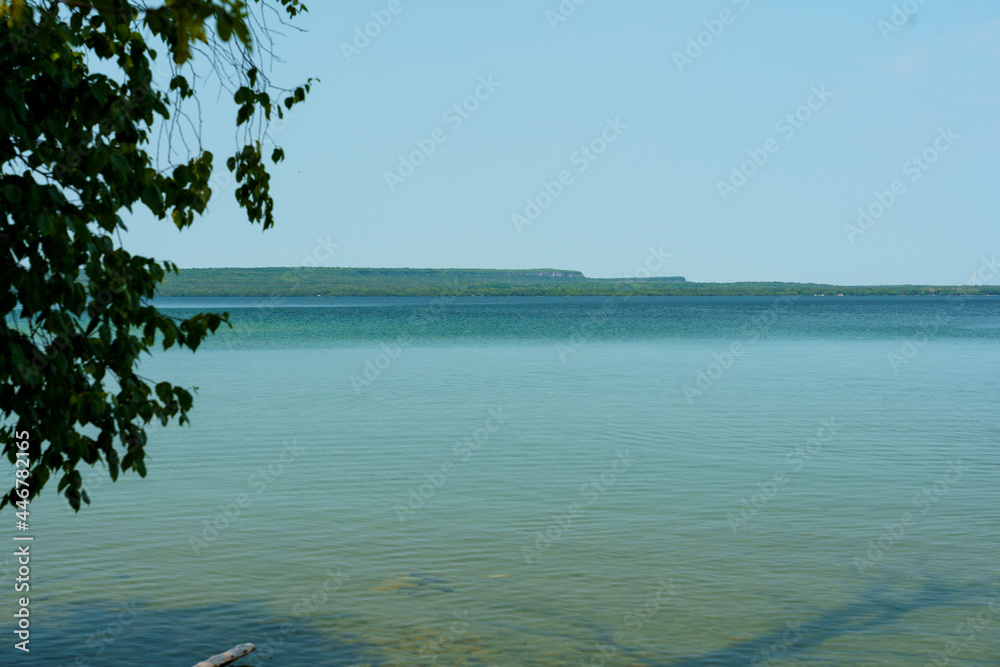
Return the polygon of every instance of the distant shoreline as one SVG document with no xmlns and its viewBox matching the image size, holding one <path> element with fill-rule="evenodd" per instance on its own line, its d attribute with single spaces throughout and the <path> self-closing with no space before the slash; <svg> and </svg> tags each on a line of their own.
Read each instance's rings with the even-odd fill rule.
<svg viewBox="0 0 1000 667">
<path fill-rule="evenodd" d="M 588 278 L 579 272 L 555 269 L 505 270 L 481 269 L 377 269 L 355 268 L 269 267 L 258 268 L 180 269 L 179 274 L 169 274 L 157 291 L 157 297 L 479 297 L 588 296 L 596 297 L 651 296 L 965 296 L 1000 295 L 1000 286 L 875 285 L 871 286 L 846 286 L 806 283 L 773 282 L 691 283 L 681 277 L 665 277 L 602 279 Z"/>
</svg>

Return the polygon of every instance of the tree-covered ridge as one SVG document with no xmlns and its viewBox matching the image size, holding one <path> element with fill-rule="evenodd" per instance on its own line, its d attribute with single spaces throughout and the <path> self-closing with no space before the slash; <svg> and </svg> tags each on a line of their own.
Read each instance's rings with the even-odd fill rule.
<svg viewBox="0 0 1000 667">
<path fill-rule="evenodd" d="M 879 286 L 840 286 L 824 284 L 779 282 L 697 283 L 687 281 L 682 277 L 664 277 L 609 279 L 588 278 L 578 271 L 551 269 L 504 270 L 484 269 L 334 268 L 316 267 L 272 268 L 231 268 L 181 269 L 179 273 L 168 275 L 156 295 L 168 297 L 217 297 L 221 296 L 272 297 L 467 296 L 745 296 L 796 295 L 800 296 L 981 295 L 1000 294 L 1000 286 L 936 286 L 914 285 Z"/>
</svg>

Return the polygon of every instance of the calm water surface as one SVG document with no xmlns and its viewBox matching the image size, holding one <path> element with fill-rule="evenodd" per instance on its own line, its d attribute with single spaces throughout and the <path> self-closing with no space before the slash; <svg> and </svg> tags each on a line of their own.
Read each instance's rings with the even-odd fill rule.
<svg viewBox="0 0 1000 667">
<path fill-rule="evenodd" d="M 1000 298 L 828 298 L 468 299 L 174 299 L 157 303 L 179 317 L 199 309 L 229 310 L 234 325 L 196 352 L 157 354 L 143 363 L 143 375 L 199 388 L 190 427 L 154 431 L 149 447 L 149 476 L 109 483 L 96 471 L 84 477 L 94 504 L 74 516 L 52 492 L 32 503 L 32 652 L 16 665 L 186 665 L 247 640 L 260 648 L 244 665 L 853 665 L 1000 665 Z M 7 632 L 0 640 L 3 661 L 15 654 Z"/>
</svg>

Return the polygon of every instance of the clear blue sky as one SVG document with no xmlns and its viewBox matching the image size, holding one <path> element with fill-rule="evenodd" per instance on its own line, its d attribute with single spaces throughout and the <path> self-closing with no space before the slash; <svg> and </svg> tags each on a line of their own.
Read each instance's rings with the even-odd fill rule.
<svg viewBox="0 0 1000 667">
<path fill-rule="evenodd" d="M 379 0 L 337 3 L 313 1 L 298 24 L 309 31 L 279 40 L 275 79 L 292 84 L 314 75 L 323 80 L 274 137 L 287 156 L 271 180 L 279 222 L 267 233 L 240 217 L 231 186 L 218 183 L 209 214 L 185 232 L 141 214 L 128 219 L 127 249 L 193 267 L 298 266 L 315 257 L 320 266 L 566 268 L 597 277 L 631 276 L 660 247 L 671 256 L 655 273 L 703 281 L 772 280 L 850 284 L 966 284 L 984 257 L 1000 254 L 998 183 L 1000 165 L 1000 4 L 995 0 L 855 0 L 815 3 L 744 0 L 680 1 L 486 2 Z M 233 146 L 233 110 L 209 83 L 206 87 L 204 146 L 217 154 L 217 173 Z M 399 163 L 419 147 L 435 147 L 411 173 Z M 354 39 L 375 17 L 390 21 L 368 42 Z M 338 245 L 328 256 L 316 239 Z M 538 216 L 525 199 L 547 206 Z M 859 223 L 859 206 L 873 214 Z M 894 4 L 913 13 L 893 16 Z"/>
</svg>

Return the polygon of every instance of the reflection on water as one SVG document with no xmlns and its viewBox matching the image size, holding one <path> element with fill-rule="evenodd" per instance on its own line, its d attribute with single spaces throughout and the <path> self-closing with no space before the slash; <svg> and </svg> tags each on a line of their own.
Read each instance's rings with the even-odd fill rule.
<svg viewBox="0 0 1000 667">
<path fill-rule="evenodd" d="M 881 657 L 876 647 L 850 646 L 856 637 L 883 633 L 891 637 L 922 614 L 967 609 L 973 619 L 979 613 L 980 626 L 973 622 L 950 640 L 959 645 L 973 643 L 977 629 L 991 631 L 989 600 L 1000 614 L 1000 596 L 983 597 L 986 584 L 957 586 L 926 582 L 912 591 L 875 583 L 854 600 L 824 611 L 806 609 L 751 636 L 730 637 L 723 645 L 699 654 L 679 655 L 667 646 L 665 654 L 655 655 L 627 641 L 630 632 L 617 627 L 596 625 L 581 614 L 561 631 L 479 619 L 471 608 L 442 617 L 409 622 L 404 619 L 374 628 L 344 609 L 337 613 L 328 610 L 311 618 L 269 616 L 264 599 L 169 609 L 133 600 L 120 604 L 94 601 L 61 611 L 35 627 L 32 640 L 36 648 L 29 664 L 84 665 L 187 664 L 221 651 L 221 645 L 236 644 L 252 630 L 258 650 L 237 664 L 397 665 L 422 664 L 492 665 L 497 664 L 623 664 L 656 667 L 709 667 L 739 664 L 814 664 L 817 649 L 836 640 L 847 640 L 838 657 L 843 664 L 889 664 L 907 649 L 897 640 L 884 647 Z M 662 606 L 671 603 L 669 594 L 658 597 L 654 593 L 626 623 L 637 631 Z M 44 659 L 43 654 L 62 655 L 60 659 Z M 984 643 L 995 642 L 995 637 L 985 636 Z"/>
</svg>

